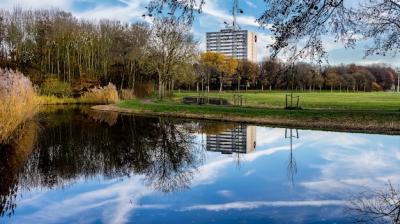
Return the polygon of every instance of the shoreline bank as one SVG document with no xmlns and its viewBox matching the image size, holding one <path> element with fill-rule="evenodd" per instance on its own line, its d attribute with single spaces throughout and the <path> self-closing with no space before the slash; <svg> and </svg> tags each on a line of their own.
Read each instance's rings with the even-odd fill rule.
<svg viewBox="0 0 400 224">
<path fill-rule="evenodd" d="M 389 119 L 384 121 L 381 119 L 372 120 L 363 116 L 364 114 L 354 116 L 354 112 L 349 113 L 349 117 L 345 117 L 346 112 L 340 112 L 342 116 L 336 117 L 320 117 L 312 115 L 317 111 L 311 111 L 301 110 L 302 116 L 293 116 L 293 111 L 288 111 L 282 110 L 281 113 L 286 112 L 284 115 L 271 115 L 259 116 L 261 115 L 251 116 L 235 115 L 235 108 L 231 108 L 233 114 L 201 113 L 182 111 L 162 111 L 162 107 L 157 110 L 153 110 L 137 105 L 130 108 L 126 106 L 116 105 L 98 105 L 96 106 L 90 107 L 95 110 L 107 112 L 116 112 L 124 114 L 129 114 L 147 116 L 158 116 L 179 118 L 188 119 L 211 120 L 225 122 L 237 122 L 258 125 L 267 125 L 277 127 L 281 127 L 305 129 L 325 130 L 330 131 L 358 132 L 362 133 L 385 134 L 400 135 L 400 113 L 390 114 L 395 116 L 399 115 L 399 119 L 391 120 Z M 268 109 L 264 109 L 265 113 L 269 111 Z"/>
</svg>

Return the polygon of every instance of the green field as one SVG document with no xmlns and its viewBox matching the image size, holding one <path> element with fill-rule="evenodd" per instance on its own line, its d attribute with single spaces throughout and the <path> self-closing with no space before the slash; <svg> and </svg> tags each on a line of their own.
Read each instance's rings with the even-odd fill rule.
<svg viewBox="0 0 400 224">
<path fill-rule="evenodd" d="M 293 94 L 296 96 L 300 96 L 300 107 L 304 109 L 347 110 L 377 110 L 400 111 L 400 94 L 391 92 L 367 92 L 369 93 L 361 92 L 356 93 L 322 92 L 301 92 Z M 276 91 L 265 91 L 263 92 L 241 92 L 240 95 L 243 95 L 247 102 L 246 106 L 273 108 L 285 108 L 285 96 L 288 92 Z M 233 95 L 238 93 L 228 92 L 222 93 L 214 92 L 207 94 L 208 97 L 218 97 L 227 99 L 231 102 L 233 102 Z M 198 96 L 199 94 L 195 92 L 175 92 L 174 99 L 179 101 L 182 97 L 189 96 Z"/>
<path fill-rule="evenodd" d="M 371 132 L 400 134 L 400 94 L 394 93 L 332 93 L 328 92 L 308 93 L 296 93 L 293 95 L 300 95 L 301 108 L 289 110 L 285 109 L 285 92 L 253 92 L 241 93 L 247 100 L 247 104 L 243 107 L 228 105 L 222 106 L 210 105 L 182 104 L 182 98 L 186 96 L 198 96 L 197 92 L 183 92 L 176 93 L 172 99 L 164 100 L 151 99 L 123 101 L 109 108 L 106 106 L 99 109 L 104 110 L 124 112 L 144 115 L 167 116 L 198 119 L 204 119 L 272 125 L 310 128 L 334 130 Z M 230 92 L 226 93 L 213 93 L 208 94 L 209 97 L 218 97 L 227 99 L 232 102 L 235 93 Z"/>
<path fill-rule="evenodd" d="M 120 102 L 118 105 L 112 106 L 105 105 L 98 109 L 106 111 L 114 111 L 141 115 L 158 116 L 167 116 L 196 119 L 206 119 L 236 122 L 243 122 L 259 124 L 296 127 L 311 128 L 328 130 L 355 131 L 396 134 L 400 134 L 400 111 L 387 109 L 385 110 L 351 110 L 317 109 L 309 109 L 289 110 L 274 108 L 248 107 L 225 106 L 207 105 L 188 105 L 173 101 L 145 100 L 130 100 Z"/>
</svg>

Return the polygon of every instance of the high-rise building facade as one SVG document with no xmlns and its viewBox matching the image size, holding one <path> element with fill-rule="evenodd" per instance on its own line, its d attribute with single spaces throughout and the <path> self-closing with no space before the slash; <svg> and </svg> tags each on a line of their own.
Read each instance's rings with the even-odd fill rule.
<svg viewBox="0 0 400 224">
<path fill-rule="evenodd" d="M 257 35 L 254 33 L 247 30 L 224 29 L 219 32 L 207 32 L 206 37 L 206 47 L 207 51 L 212 52 L 216 52 L 224 54 L 224 55 L 233 57 L 240 60 L 247 60 L 253 62 L 257 62 L 257 50 L 256 52 Z"/>
</svg>

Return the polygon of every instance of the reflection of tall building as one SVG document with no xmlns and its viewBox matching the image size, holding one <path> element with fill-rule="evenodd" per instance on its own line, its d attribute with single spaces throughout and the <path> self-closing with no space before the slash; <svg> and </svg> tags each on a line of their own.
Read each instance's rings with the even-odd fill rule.
<svg viewBox="0 0 400 224">
<path fill-rule="evenodd" d="M 254 151 L 256 147 L 256 126 L 250 126 L 239 124 L 233 128 L 225 131 L 218 134 L 213 134 L 207 135 L 206 140 L 206 147 L 208 151 L 220 152 L 224 154 L 241 153 L 250 153 Z"/>
</svg>

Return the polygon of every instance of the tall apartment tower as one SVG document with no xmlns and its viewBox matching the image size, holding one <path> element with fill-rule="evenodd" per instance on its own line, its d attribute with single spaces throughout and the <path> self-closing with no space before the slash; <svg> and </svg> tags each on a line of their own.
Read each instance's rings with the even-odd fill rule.
<svg viewBox="0 0 400 224">
<path fill-rule="evenodd" d="M 247 30 L 223 29 L 219 32 L 207 32 L 206 37 L 206 48 L 208 52 L 215 52 L 224 54 L 224 55 L 233 57 L 240 60 L 247 60 L 253 62 L 257 62 L 257 50 L 256 52 L 257 35 L 254 33 Z"/>
</svg>

